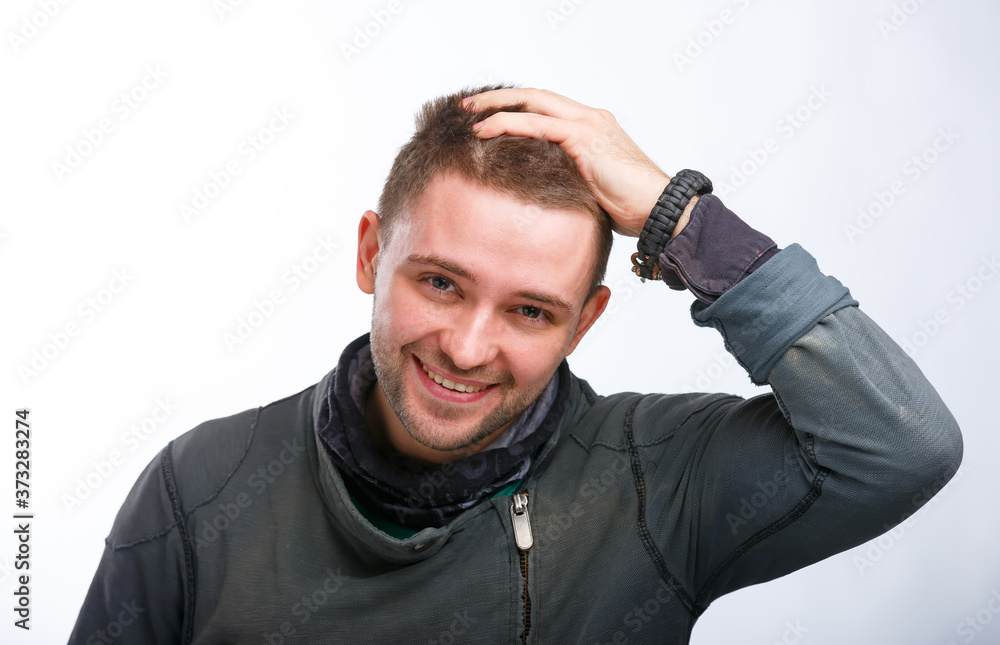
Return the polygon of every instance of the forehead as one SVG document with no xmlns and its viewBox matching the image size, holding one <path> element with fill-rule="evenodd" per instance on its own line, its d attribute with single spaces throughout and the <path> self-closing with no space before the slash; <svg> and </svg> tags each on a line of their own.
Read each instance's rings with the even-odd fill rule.
<svg viewBox="0 0 1000 645">
<path fill-rule="evenodd" d="M 413 203 L 393 235 L 393 246 L 399 246 L 399 255 L 405 258 L 413 255 L 437 257 L 461 267 L 475 279 L 498 291 L 545 290 L 581 307 L 589 288 L 594 262 L 597 227 L 591 215 L 581 210 L 544 208 L 468 180 L 454 173 L 440 173 L 433 178 L 424 192 Z"/>
</svg>

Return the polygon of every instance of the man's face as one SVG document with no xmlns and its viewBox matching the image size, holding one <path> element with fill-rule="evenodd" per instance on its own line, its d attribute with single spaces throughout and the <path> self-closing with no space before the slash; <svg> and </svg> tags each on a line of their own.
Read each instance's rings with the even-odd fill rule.
<svg viewBox="0 0 1000 645">
<path fill-rule="evenodd" d="M 436 461 L 434 451 L 475 451 L 477 442 L 496 436 L 541 394 L 562 359 L 570 353 L 606 305 L 609 291 L 603 287 L 587 301 L 593 263 L 596 226 L 589 215 L 577 211 L 541 209 L 448 173 L 436 176 L 406 216 L 394 222 L 390 244 L 378 245 L 378 221 L 369 210 L 359 228 L 358 282 L 363 290 L 375 293 L 371 335 L 372 354 L 381 391 L 375 393 L 376 412 L 393 446 L 400 450 L 412 438 L 418 445 L 412 453 Z"/>
</svg>

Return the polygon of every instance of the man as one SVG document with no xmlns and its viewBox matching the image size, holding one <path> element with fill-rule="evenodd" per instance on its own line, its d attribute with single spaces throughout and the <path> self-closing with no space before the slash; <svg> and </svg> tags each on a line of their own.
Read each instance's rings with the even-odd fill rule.
<svg viewBox="0 0 1000 645">
<path fill-rule="evenodd" d="M 736 589 L 778 577 L 870 539 L 906 518 L 957 470 L 963 445 L 955 421 L 912 361 L 798 245 L 782 249 L 727 211 L 698 172 L 666 176 L 630 140 L 610 114 L 537 89 L 485 88 L 438 99 L 424 106 L 414 138 L 399 152 L 376 212 L 364 213 L 358 231 L 357 284 L 374 298 L 371 333 L 349 344 L 336 368 L 314 387 L 259 409 L 204 424 L 171 443 L 139 479 L 119 515 L 70 642 L 237 643 L 687 643 L 694 622 L 715 598 Z M 755 383 L 770 383 L 774 392 L 751 399 L 709 394 L 600 396 L 570 372 L 565 360 L 607 306 L 610 291 L 601 284 L 610 247 L 610 229 L 639 238 L 635 272 L 694 293 L 694 322 L 716 327 Z M 653 320 L 636 311 L 635 333 L 647 340 L 649 353 L 621 358 L 617 368 L 652 373 L 670 361 L 671 341 Z"/>
</svg>

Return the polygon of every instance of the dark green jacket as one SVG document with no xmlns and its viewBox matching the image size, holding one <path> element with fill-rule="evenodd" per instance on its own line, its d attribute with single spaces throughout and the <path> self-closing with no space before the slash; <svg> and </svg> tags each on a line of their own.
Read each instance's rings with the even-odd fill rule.
<svg viewBox="0 0 1000 645">
<path fill-rule="evenodd" d="M 312 388 L 258 409 L 203 424 L 169 444 L 140 477 L 118 515 L 70 643 L 247 644 L 312 643 L 522 643 L 687 643 L 695 620 L 715 598 L 736 589 L 780 576 L 869 540 L 913 514 L 958 469 L 963 445 L 954 419 L 910 358 L 860 310 L 841 283 L 820 273 L 809 255 L 793 244 L 710 305 L 692 307 L 697 324 L 716 326 L 755 382 L 770 382 L 774 392 L 749 399 L 717 394 L 598 394 L 574 376 L 564 420 L 517 489 L 528 496 L 526 515 L 512 516 L 513 496 L 501 495 L 482 502 L 448 524 L 398 541 L 372 526 L 352 503 L 315 433 L 316 412 L 331 375 Z M 669 369 L 669 345 L 651 336 L 648 364 Z M 528 522 L 534 540 L 528 549 L 517 546 L 514 522 Z"/>
</svg>

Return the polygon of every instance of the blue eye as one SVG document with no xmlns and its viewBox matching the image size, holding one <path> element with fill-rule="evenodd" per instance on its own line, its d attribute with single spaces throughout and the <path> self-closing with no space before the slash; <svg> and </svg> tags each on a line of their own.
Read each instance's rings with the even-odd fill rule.
<svg viewBox="0 0 1000 645">
<path fill-rule="evenodd" d="M 449 280 L 440 276 L 435 276 L 428 278 L 429 284 L 436 289 L 446 291 L 450 289 L 452 285 Z"/>
</svg>

